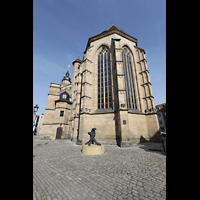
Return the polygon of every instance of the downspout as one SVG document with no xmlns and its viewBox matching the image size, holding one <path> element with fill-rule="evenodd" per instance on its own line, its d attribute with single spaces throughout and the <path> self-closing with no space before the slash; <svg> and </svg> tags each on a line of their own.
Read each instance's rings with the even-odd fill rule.
<svg viewBox="0 0 200 200">
<path fill-rule="evenodd" d="M 83 72 L 79 74 L 81 74 L 81 82 L 80 97 L 80 101 L 79 110 L 78 119 L 79 117 L 78 126 L 77 139 L 76 144 L 78 145 L 82 145 L 82 140 L 79 139 L 80 125 L 80 118 L 81 106 L 81 102 L 82 90 L 82 86 Z"/>
</svg>

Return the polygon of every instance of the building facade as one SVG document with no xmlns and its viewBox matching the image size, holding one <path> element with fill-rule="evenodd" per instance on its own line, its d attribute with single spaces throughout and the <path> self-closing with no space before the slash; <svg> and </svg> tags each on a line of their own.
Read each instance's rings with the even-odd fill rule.
<svg viewBox="0 0 200 200">
<path fill-rule="evenodd" d="M 166 128 L 166 103 L 162 103 L 164 104 L 160 104 L 155 106 L 157 110 L 157 115 L 159 124 L 160 130 L 162 133 Z"/>
<path fill-rule="evenodd" d="M 72 84 L 69 78 L 69 74 L 62 80 L 61 84 L 51 83 L 41 134 L 39 138 L 48 138 L 52 139 L 59 138 L 68 138 L 75 141 L 79 144 L 84 143 L 89 140 L 88 132 L 94 127 L 97 128 L 96 140 L 103 144 L 116 144 L 119 146 L 127 146 L 136 143 L 146 141 L 159 141 L 160 137 L 159 128 L 150 79 L 145 56 L 145 51 L 137 46 L 137 39 L 127 34 L 113 25 L 108 29 L 97 35 L 89 38 L 82 60 L 76 59 L 73 63 L 73 67 Z M 62 83 L 64 79 L 68 79 L 66 83 Z M 57 137 L 60 129 L 61 137 Z M 65 94 L 66 99 L 62 98 Z"/>
<path fill-rule="evenodd" d="M 39 135 L 42 128 L 43 121 L 44 117 L 44 114 L 40 114 L 39 117 L 37 129 L 37 135 Z"/>
</svg>

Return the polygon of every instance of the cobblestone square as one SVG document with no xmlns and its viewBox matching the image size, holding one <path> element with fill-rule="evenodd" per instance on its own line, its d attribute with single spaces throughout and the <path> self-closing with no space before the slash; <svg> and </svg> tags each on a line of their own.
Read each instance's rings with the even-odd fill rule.
<svg viewBox="0 0 200 200">
<path fill-rule="evenodd" d="M 70 199 L 81 200 L 83 199 L 88 200 L 94 199 L 101 200 L 110 200 L 114 199 L 129 200 L 147 199 L 162 200 L 166 199 L 166 156 L 159 151 L 149 151 L 149 149 L 162 149 L 162 145 L 159 143 L 149 143 L 134 145 L 130 147 L 125 147 L 121 148 L 114 145 L 105 145 L 105 153 L 101 155 L 91 156 L 83 155 L 81 152 L 82 146 L 67 140 L 40 140 L 34 137 L 33 142 L 33 200 L 66 200 Z"/>
</svg>

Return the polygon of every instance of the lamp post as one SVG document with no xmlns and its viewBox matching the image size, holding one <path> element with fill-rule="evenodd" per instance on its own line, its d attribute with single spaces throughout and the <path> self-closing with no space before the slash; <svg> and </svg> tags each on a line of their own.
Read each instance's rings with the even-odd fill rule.
<svg viewBox="0 0 200 200">
<path fill-rule="evenodd" d="M 38 111 L 39 107 L 37 104 L 33 107 L 33 136 L 36 131 L 36 121 L 37 117 L 36 112 Z"/>
<path fill-rule="evenodd" d="M 37 104 L 33 107 L 34 109 L 34 114 L 38 111 L 39 107 Z"/>
<path fill-rule="evenodd" d="M 79 116 L 78 120 L 79 118 L 78 124 L 77 135 L 77 139 L 76 143 L 77 145 L 81 145 L 82 143 L 83 142 L 79 139 L 80 125 L 80 119 L 81 107 L 81 103 L 82 89 L 83 75 L 83 71 L 81 74 L 81 81 L 80 96 L 80 100 L 79 111 L 78 118 Z"/>
</svg>

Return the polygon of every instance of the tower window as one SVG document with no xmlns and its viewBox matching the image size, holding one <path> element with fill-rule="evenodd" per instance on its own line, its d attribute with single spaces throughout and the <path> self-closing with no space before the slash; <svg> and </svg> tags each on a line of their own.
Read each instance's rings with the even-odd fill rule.
<svg viewBox="0 0 200 200">
<path fill-rule="evenodd" d="M 111 79 L 110 54 L 109 50 L 106 46 L 102 46 L 98 55 L 98 109 L 101 109 L 112 108 L 112 103 L 111 98 L 112 100 L 111 87 Z"/>
<path fill-rule="evenodd" d="M 64 111 L 60 111 L 60 117 L 64 116 Z"/>
<path fill-rule="evenodd" d="M 66 99 L 67 97 L 66 93 L 65 95 L 64 93 L 62 96 L 63 99 Z"/>
</svg>

